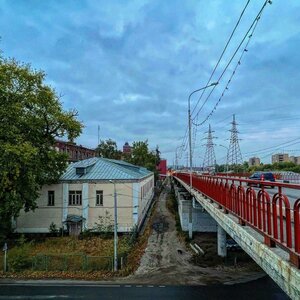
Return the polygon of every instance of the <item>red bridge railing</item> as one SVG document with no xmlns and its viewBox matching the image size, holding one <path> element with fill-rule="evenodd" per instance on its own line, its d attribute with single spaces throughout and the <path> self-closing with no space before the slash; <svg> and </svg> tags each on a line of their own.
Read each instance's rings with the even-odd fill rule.
<svg viewBox="0 0 300 300">
<path fill-rule="evenodd" d="M 224 209 L 224 213 L 230 213 L 234 215 L 238 218 L 241 225 L 247 225 L 252 227 L 262 234 L 266 245 L 270 247 L 278 246 L 288 251 L 290 255 L 290 261 L 298 268 L 300 268 L 300 198 L 295 200 L 294 204 L 284 193 L 282 188 L 287 188 L 300 191 L 300 185 L 272 182 L 260 181 L 220 176 L 198 175 L 193 174 L 192 179 L 193 188 L 220 205 L 220 207 Z M 190 173 L 175 173 L 173 176 L 190 185 Z M 270 186 L 277 189 L 273 195 L 266 190 Z M 251 185 L 260 186 L 259 190 L 254 189 Z"/>
</svg>

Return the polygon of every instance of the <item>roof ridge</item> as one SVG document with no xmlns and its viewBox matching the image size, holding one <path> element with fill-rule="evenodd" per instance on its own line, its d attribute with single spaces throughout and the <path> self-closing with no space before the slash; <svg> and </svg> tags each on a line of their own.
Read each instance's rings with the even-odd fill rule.
<svg viewBox="0 0 300 300">
<path fill-rule="evenodd" d="M 94 157 L 81 161 L 70 164 L 60 179 L 63 180 L 107 180 L 111 179 L 120 180 L 138 180 L 146 177 L 153 173 L 145 168 L 133 165 L 129 163 L 123 163 L 122 161 L 114 160 L 98 157 Z M 91 167 L 89 172 L 80 176 L 76 173 L 76 169 L 81 167 Z"/>
<path fill-rule="evenodd" d="M 104 158 L 100 158 L 105 162 L 108 163 L 114 166 L 118 171 L 123 173 L 128 176 L 128 175 L 134 178 L 133 175 L 134 174 L 128 174 L 127 169 L 124 171 L 124 167 L 122 167 L 116 163 L 109 159 Z"/>
<path fill-rule="evenodd" d="M 134 175 L 138 175 L 140 176 L 139 172 L 133 170 L 129 170 L 129 169 L 124 166 L 126 165 L 122 166 L 122 165 L 117 163 L 116 161 L 110 159 L 106 159 L 104 160 L 108 162 L 113 165 L 114 165 L 114 167 L 126 174 L 131 176 L 133 177 Z M 137 167 L 133 165 L 132 166 L 136 168 L 136 169 L 140 170 L 140 167 Z M 130 163 L 128 166 L 130 166 L 132 165 Z"/>
</svg>

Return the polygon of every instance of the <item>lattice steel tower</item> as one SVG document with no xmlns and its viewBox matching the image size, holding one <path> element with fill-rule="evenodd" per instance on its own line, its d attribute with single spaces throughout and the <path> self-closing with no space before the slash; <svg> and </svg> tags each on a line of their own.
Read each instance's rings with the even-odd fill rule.
<svg viewBox="0 0 300 300">
<path fill-rule="evenodd" d="M 207 137 L 206 149 L 203 161 L 203 168 L 206 170 L 210 171 L 214 170 L 216 162 L 216 158 L 214 150 L 214 146 L 213 139 L 215 138 L 212 134 L 214 131 L 211 130 L 211 126 L 209 124 L 209 128 L 207 134 L 208 134 Z"/>
<path fill-rule="evenodd" d="M 231 133 L 230 143 L 227 155 L 227 165 L 234 165 L 243 164 L 243 161 L 241 151 L 239 145 L 239 140 L 238 135 L 237 124 L 235 120 L 235 114 L 233 114 L 233 121 L 231 122 L 232 126 L 232 129 L 228 131 L 232 132 Z"/>
</svg>

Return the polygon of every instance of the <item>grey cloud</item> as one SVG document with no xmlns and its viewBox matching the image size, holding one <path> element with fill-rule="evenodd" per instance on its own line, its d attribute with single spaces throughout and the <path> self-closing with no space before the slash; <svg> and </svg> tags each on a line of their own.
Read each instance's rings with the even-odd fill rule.
<svg viewBox="0 0 300 300">
<path fill-rule="evenodd" d="M 173 161 L 175 148 L 179 145 L 187 124 L 187 97 L 189 93 L 205 84 L 244 4 L 240 1 L 225 2 L 221 1 L 179 1 L 63 1 L 59 2 L 43 1 L 0 1 L 0 35 L 2 39 L 0 46 L 6 56 L 15 56 L 18 60 L 31 62 L 34 67 L 44 69 L 48 75 L 47 79 L 62 96 L 63 105 L 67 109 L 75 107 L 86 127 L 78 142 L 94 148 L 97 140 L 97 125 L 100 124 L 102 137 L 116 139 L 120 147 L 126 141 L 148 138 L 151 146 L 161 145 L 162 155 Z M 241 147 L 244 152 L 251 151 L 270 143 L 266 137 L 286 139 L 293 135 L 300 120 L 285 120 L 283 125 L 279 119 L 297 117 L 297 110 L 288 108 L 298 106 L 300 58 L 297 51 L 300 44 L 299 15 L 299 4 L 294 1 L 288 5 L 278 2 L 269 7 L 263 16 L 253 39 L 232 83 L 214 114 L 205 125 L 199 128 L 195 152 L 199 156 L 204 150 L 202 138 L 210 122 L 218 139 L 216 143 L 228 144 L 231 114 L 236 114 L 242 139 Z M 251 2 L 246 18 L 233 41 L 236 45 L 253 18 L 261 4 L 257 2 Z M 199 116 L 199 121 L 204 119 L 220 96 L 225 80 L 219 86 Z M 261 118 L 265 120 L 264 128 L 255 132 L 255 126 Z M 225 154 L 219 146 L 216 150 L 219 159 Z M 228 60 L 235 46 L 231 46 L 226 56 Z M 192 100 L 193 106 L 198 98 Z"/>
</svg>

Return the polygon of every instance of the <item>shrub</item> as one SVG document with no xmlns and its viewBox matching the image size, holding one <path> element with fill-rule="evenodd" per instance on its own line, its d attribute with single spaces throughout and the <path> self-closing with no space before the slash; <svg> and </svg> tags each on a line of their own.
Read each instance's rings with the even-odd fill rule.
<svg viewBox="0 0 300 300">
<path fill-rule="evenodd" d="M 49 227 L 49 231 L 52 237 L 53 236 L 57 236 L 59 232 L 59 230 L 54 222 L 52 222 Z"/>
<path fill-rule="evenodd" d="M 30 255 L 30 253 L 31 243 L 23 243 L 23 244 L 19 246 L 14 248 L 8 252 L 8 263 L 9 271 L 17 272 L 26 269 L 30 268 L 32 265 L 32 259 Z"/>
<path fill-rule="evenodd" d="M 105 212 L 105 216 L 100 216 L 98 217 L 98 221 L 94 226 L 93 231 L 99 233 L 101 237 L 110 239 L 111 238 L 112 238 L 114 230 L 114 224 L 113 219 L 111 214 L 106 210 Z"/>
</svg>

